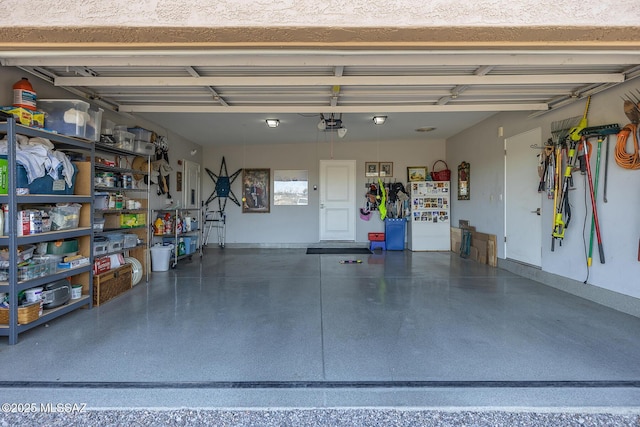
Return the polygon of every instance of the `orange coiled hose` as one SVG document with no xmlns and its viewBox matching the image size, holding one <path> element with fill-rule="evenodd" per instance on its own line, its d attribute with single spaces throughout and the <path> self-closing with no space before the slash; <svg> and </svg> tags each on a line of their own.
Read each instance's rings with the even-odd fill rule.
<svg viewBox="0 0 640 427">
<path fill-rule="evenodd" d="M 635 124 L 628 124 L 617 134 L 617 141 L 615 149 L 615 159 L 617 164 L 622 168 L 635 170 L 636 169 L 640 169 L 640 147 L 638 139 L 638 126 Z M 634 152 L 632 153 L 627 152 L 627 142 L 630 134 L 633 134 Z"/>
</svg>

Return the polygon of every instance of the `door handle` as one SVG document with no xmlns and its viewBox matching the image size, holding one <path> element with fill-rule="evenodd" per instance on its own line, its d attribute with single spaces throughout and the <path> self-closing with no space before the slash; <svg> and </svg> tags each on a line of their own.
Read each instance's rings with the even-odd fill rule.
<svg viewBox="0 0 640 427">
<path fill-rule="evenodd" d="M 536 210 L 532 211 L 530 212 L 532 213 L 536 213 L 539 217 L 541 214 L 541 208 L 537 208 Z"/>
</svg>

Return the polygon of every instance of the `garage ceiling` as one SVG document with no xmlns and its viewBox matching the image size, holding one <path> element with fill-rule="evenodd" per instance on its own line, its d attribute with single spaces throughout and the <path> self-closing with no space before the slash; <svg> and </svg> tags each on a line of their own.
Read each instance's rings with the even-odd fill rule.
<svg viewBox="0 0 640 427">
<path fill-rule="evenodd" d="M 158 50 L 49 51 L 0 52 L 0 64 L 18 67 L 55 85 L 71 90 L 76 96 L 88 98 L 103 107 L 156 122 L 159 127 L 202 145 L 276 143 L 307 143 L 339 138 L 335 130 L 318 130 L 319 115 L 341 117 L 347 131 L 344 141 L 415 140 L 448 138 L 498 112 L 523 111 L 538 116 L 640 76 L 640 51 L 539 51 L 531 50 L 505 51 L 344 50 L 336 51 L 306 50 Z M 375 126 L 372 121 L 373 115 L 385 115 L 389 117 L 385 125 Z M 266 118 L 279 118 L 281 126 L 270 130 L 265 123 Z M 416 130 L 431 127 L 436 129 L 427 133 Z"/>
</svg>

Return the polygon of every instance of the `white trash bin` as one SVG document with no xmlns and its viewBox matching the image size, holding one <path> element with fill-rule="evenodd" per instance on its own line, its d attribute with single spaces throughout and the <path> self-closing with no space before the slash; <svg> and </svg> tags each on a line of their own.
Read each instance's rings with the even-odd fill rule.
<svg viewBox="0 0 640 427">
<path fill-rule="evenodd" d="M 151 252 L 152 271 L 168 271 L 170 267 L 172 251 L 174 246 L 170 245 L 165 246 L 161 244 L 156 244 L 150 248 Z"/>
</svg>

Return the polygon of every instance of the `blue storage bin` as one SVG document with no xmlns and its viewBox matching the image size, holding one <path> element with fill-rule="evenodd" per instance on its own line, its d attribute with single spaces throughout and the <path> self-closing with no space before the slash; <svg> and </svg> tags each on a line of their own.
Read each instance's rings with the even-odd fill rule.
<svg viewBox="0 0 640 427">
<path fill-rule="evenodd" d="M 57 180 L 48 175 L 38 178 L 28 185 L 28 177 L 25 169 L 22 165 L 18 164 L 16 166 L 16 188 L 26 188 L 29 190 L 29 194 L 45 194 L 68 195 L 73 195 L 74 191 L 73 187 L 69 187 L 65 179 L 62 175 L 62 165 L 59 166 L 58 170 L 58 174 L 61 178 Z M 75 186 L 75 181 L 78 169 L 74 163 L 74 171 L 72 179 L 72 182 Z M 5 189 L 0 190 L 0 194 L 7 194 L 7 190 Z M 7 159 L 7 155 L 0 155 L 0 159 Z"/>
<path fill-rule="evenodd" d="M 405 238 L 406 220 L 403 218 L 385 218 L 385 242 L 386 250 L 405 250 Z"/>
</svg>

